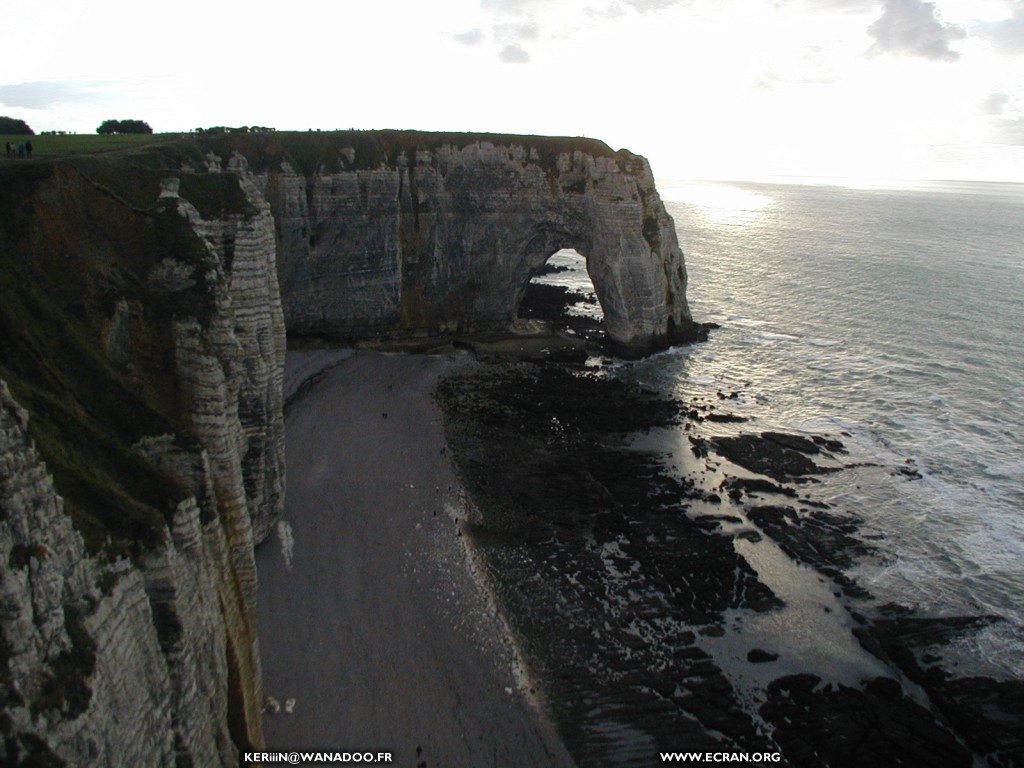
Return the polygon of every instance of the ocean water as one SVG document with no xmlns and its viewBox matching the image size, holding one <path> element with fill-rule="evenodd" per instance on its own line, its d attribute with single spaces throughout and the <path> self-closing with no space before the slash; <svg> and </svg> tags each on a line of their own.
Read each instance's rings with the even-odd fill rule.
<svg viewBox="0 0 1024 768">
<path fill-rule="evenodd" d="M 858 534 L 875 549 L 849 572 L 880 603 L 894 602 L 927 616 L 998 616 L 1006 619 L 960 642 L 952 662 L 964 673 L 1024 680 L 1024 185 L 943 182 L 904 188 L 659 181 L 659 190 L 674 219 L 687 262 L 690 304 L 695 320 L 720 323 L 708 343 L 669 351 L 618 369 L 614 374 L 684 399 L 738 392 L 731 410 L 752 420 L 742 430 L 841 435 L 849 454 L 844 461 L 865 466 L 825 476 L 814 496 L 865 521 Z M 590 291 L 589 280 L 581 266 L 557 279 Z M 772 564 L 752 562 L 764 575 Z M 555 258 L 571 265 L 572 253 Z M 901 468 L 921 474 L 915 480 Z"/>
</svg>

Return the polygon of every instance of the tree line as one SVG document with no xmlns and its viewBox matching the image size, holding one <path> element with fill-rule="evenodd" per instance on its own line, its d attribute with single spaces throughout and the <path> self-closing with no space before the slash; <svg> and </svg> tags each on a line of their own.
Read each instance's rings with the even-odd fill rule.
<svg viewBox="0 0 1024 768">
<path fill-rule="evenodd" d="M 33 129 L 23 120 L 4 116 L 0 116 L 0 134 L 29 135 L 35 135 Z"/>
<path fill-rule="evenodd" d="M 153 130 L 146 121 L 134 119 L 118 120 L 110 119 L 104 121 L 97 129 L 97 134 L 152 134 Z M 24 120 L 0 115 L 0 135 L 36 135 L 34 131 Z M 47 135 L 64 135 L 70 132 L 57 130 L 43 132 Z"/>
<path fill-rule="evenodd" d="M 104 121 L 97 129 L 97 133 L 102 135 L 111 134 L 152 134 L 154 130 L 144 121 L 135 119 L 117 120 L 109 119 Z"/>
<path fill-rule="evenodd" d="M 103 121 L 95 131 L 100 135 L 123 134 L 152 134 L 153 130 L 146 121 L 135 119 L 109 119 Z M 223 126 L 201 127 L 193 129 L 194 133 L 200 135 L 218 135 L 240 133 L 271 133 L 276 132 L 276 127 L 254 126 L 235 127 Z M 0 134 L 15 135 L 35 135 L 33 129 L 23 120 L 4 116 L 0 116 Z M 74 132 L 52 130 L 43 132 L 46 135 L 66 135 Z"/>
</svg>

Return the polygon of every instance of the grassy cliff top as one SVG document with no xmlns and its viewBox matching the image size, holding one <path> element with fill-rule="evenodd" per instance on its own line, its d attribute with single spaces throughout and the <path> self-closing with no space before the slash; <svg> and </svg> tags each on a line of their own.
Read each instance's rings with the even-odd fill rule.
<svg viewBox="0 0 1024 768">
<path fill-rule="evenodd" d="M 550 171 L 559 155 L 579 151 L 598 157 L 621 158 L 634 156 L 626 150 L 614 151 L 602 141 L 583 137 L 561 137 L 488 133 L 436 132 L 385 129 L 373 130 L 232 133 L 213 135 L 190 134 L 33 136 L 33 159 L 2 160 L 13 164 L 63 159 L 68 160 L 101 153 L 146 167 L 179 170 L 184 163 L 201 172 L 206 168 L 205 156 L 211 152 L 226 160 L 235 150 L 245 156 L 254 170 L 276 170 L 284 160 L 308 176 L 323 167 L 329 171 L 370 169 L 396 164 L 400 156 L 409 157 L 417 151 L 430 151 L 442 146 L 461 148 L 482 142 L 500 146 L 523 146 L 536 151 L 542 165 Z M 11 140 L 18 138 L 7 136 L 0 139 Z"/>
<path fill-rule="evenodd" d="M 377 130 L 370 131 L 290 132 L 197 136 L 194 140 L 203 151 L 211 151 L 225 158 L 236 150 L 247 158 L 254 170 L 274 169 L 285 159 L 308 176 L 321 168 L 331 171 L 344 170 L 363 170 L 396 165 L 400 156 L 410 159 L 418 151 L 432 151 L 443 146 L 462 148 L 483 142 L 498 146 L 521 146 L 536 150 L 542 166 L 551 171 L 559 155 L 579 151 L 595 156 L 614 158 L 620 156 L 602 141 L 582 137 L 559 137 L 482 133 L 430 132 L 407 130 Z"/>
</svg>

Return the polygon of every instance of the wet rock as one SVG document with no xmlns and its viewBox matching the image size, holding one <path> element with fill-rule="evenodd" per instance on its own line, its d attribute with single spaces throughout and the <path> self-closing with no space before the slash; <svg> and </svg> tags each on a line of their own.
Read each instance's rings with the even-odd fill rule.
<svg viewBox="0 0 1024 768">
<path fill-rule="evenodd" d="M 708 421 L 718 423 L 742 423 L 748 421 L 747 417 L 740 416 L 735 414 L 723 413 L 711 413 L 704 418 Z"/>
<path fill-rule="evenodd" d="M 867 626 L 855 629 L 854 634 L 867 650 L 900 669 L 907 677 L 921 686 L 938 709 L 976 751 L 988 756 L 989 764 L 996 766 L 1024 766 L 1024 730 L 1017 726 L 1024 721 L 1024 680 L 998 680 L 981 676 L 963 677 L 944 667 L 941 649 L 955 641 L 964 639 L 987 627 L 1000 622 L 999 617 L 977 616 L 933 618 L 912 616 L 907 609 L 891 606 L 885 609 L 890 618 L 880 618 Z"/>
<path fill-rule="evenodd" d="M 775 727 L 774 737 L 782 750 L 784 759 L 789 765 L 815 767 L 825 765 L 835 768 L 862 768 L 866 766 L 925 766 L 967 768 L 973 764 L 973 757 L 929 711 L 905 695 L 897 681 L 886 678 L 876 678 L 866 683 L 863 690 L 842 686 L 825 686 L 815 675 L 803 674 L 780 678 L 769 685 L 766 703 L 759 709 L 762 716 Z"/>
<path fill-rule="evenodd" d="M 789 449 L 810 455 L 815 455 L 820 452 L 818 445 L 813 439 L 793 434 L 774 432 L 764 432 L 760 434 L 763 439 Z"/>
<path fill-rule="evenodd" d="M 846 452 L 840 441 L 818 436 L 809 437 L 777 432 L 763 432 L 758 435 L 746 434 L 713 438 L 709 441 L 714 450 L 732 462 L 750 471 L 770 477 L 779 482 L 785 482 L 833 471 L 839 468 L 818 465 L 809 457 L 819 455 L 828 457 L 830 452 Z"/>
<path fill-rule="evenodd" d="M 843 515 L 818 509 L 797 511 L 793 506 L 764 505 L 748 508 L 748 517 L 792 558 L 812 566 L 835 581 L 847 595 L 866 598 L 869 594 L 842 571 L 873 550 L 855 535 L 860 526 L 860 519 L 850 514 Z"/>
<path fill-rule="evenodd" d="M 776 484 L 762 478 L 729 477 L 723 482 L 722 487 L 733 500 L 739 500 L 744 493 L 750 495 L 757 495 L 774 494 L 792 498 L 797 497 L 797 491 L 792 488 Z"/>
<path fill-rule="evenodd" d="M 823 470 L 802 452 L 759 435 L 747 434 L 733 437 L 720 437 L 710 440 L 711 445 L 721 455 L 736 464 L 750 471 L 765 475 L 782 482 L 798 477 L 816 474 Z"/>
<path fill-rule="evenodd" d="M 579 765 L 648 765 L 653 749 L 677 749 L 681 741 L 696 750 L 782 750 L 786 763 L 799 766 L 970 765 L 975 757 L 964 743 L 999 767 L 1020 763 L 1021 685 L 979 678 L 956 678 L 943 671 L 937 645 L 968 625 L 915 623 L 910 613 L 893 608 L 874 621 L 851 609 L 851 598 L 871 597 L 845 573 L 873 549 L 859 535 L 860 517 L 796 495 L 794 469 L 829 461 L 843 449 L 837 441 L 767 433 L 739 438 L 753 454 L 764 449 L 778 478 L 726 478 L 721 504 L 763 494 L 790 500 L 779 504 L 724 508 L 702 516 L 713 494 L 693 480 L 666 472 L 659 456 L 628 448 L 627 436 L 639 430 L 675 424 L 687 410 L 708 414 L 706 403 L 667 404 L 648 392 L 579 370 L 515 365 L 441 386 L 449 440 L 481 520 L 467 527 L 494 578 L 498 601 L 511 619 L 531 668 L 536 670 L 562 735 Z M 811 674 L 791 676 L 772 683 L 760 713 L 770 728 L 766 731 L 742 709 L 728 675 L 697 644 L 697 638 L 721 638 L 731 631 L 722 618 L 731 610 L 771 611 L 782 604 L 737 552 L 736 539 L 758 542 L 763 532 L 789 557 L 816 569 L 846 605 L 864 647 L 920 685 L 912 698 L 893 679 L 872 679 L 862 688 L 827 686 Z M 689 436 L 694 454 L 707 457 L 730 439 Z M 746 658 L 753 665 L 778 660 L 776 652 L 754 647 Z M 931 710 L 917 698 L 923 688 L 934 706 Z"/>
</svg>

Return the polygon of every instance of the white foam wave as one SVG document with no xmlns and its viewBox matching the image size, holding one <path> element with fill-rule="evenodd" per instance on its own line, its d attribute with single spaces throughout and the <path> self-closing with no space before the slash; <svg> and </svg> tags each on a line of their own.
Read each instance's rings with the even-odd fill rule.
<svg viewBox="0 0 1024 768">
<path fill-rule="evenodd" d="M 689 383 L 697 386 L 706 387 L 714 386 L 716 381 L 715 377 L 706 375 L 695 375 L 688 378 Z"/>
<path fill-rule="evenodd" d="M 756 342 L 777 343 L 792 343 L 800 341 L 800 337 L 789 334 L 765 331 L 756 334 L 752 334 L 746 337 Z"/>
<path fill-rule="evenodd" d="M 997 462 L 988 464 L 983 467 L 983 471 L 986 476 L 993 478 L 1009 478 L 1013 479 L 1024 480 L 1024 461 L 1011 461 L 1009 462 Z"/>
<path fill-rule="evenodd" d="M 1016 680 L 1024 679 L 1024 654 L 1019 653 L 1024 644 L 1024 628 L 1018 620 L 1010 619 L 986 627 L 975 634 L 962 637 L 952 644 L 951 651 L 960 657 L 957 662 L 962 674 L 991 674 L 995 671 L 1000 672 L 1009 679 Z M 975 665 L 979 666 L 975 669 L 971 669 Z"/>
</svg>

